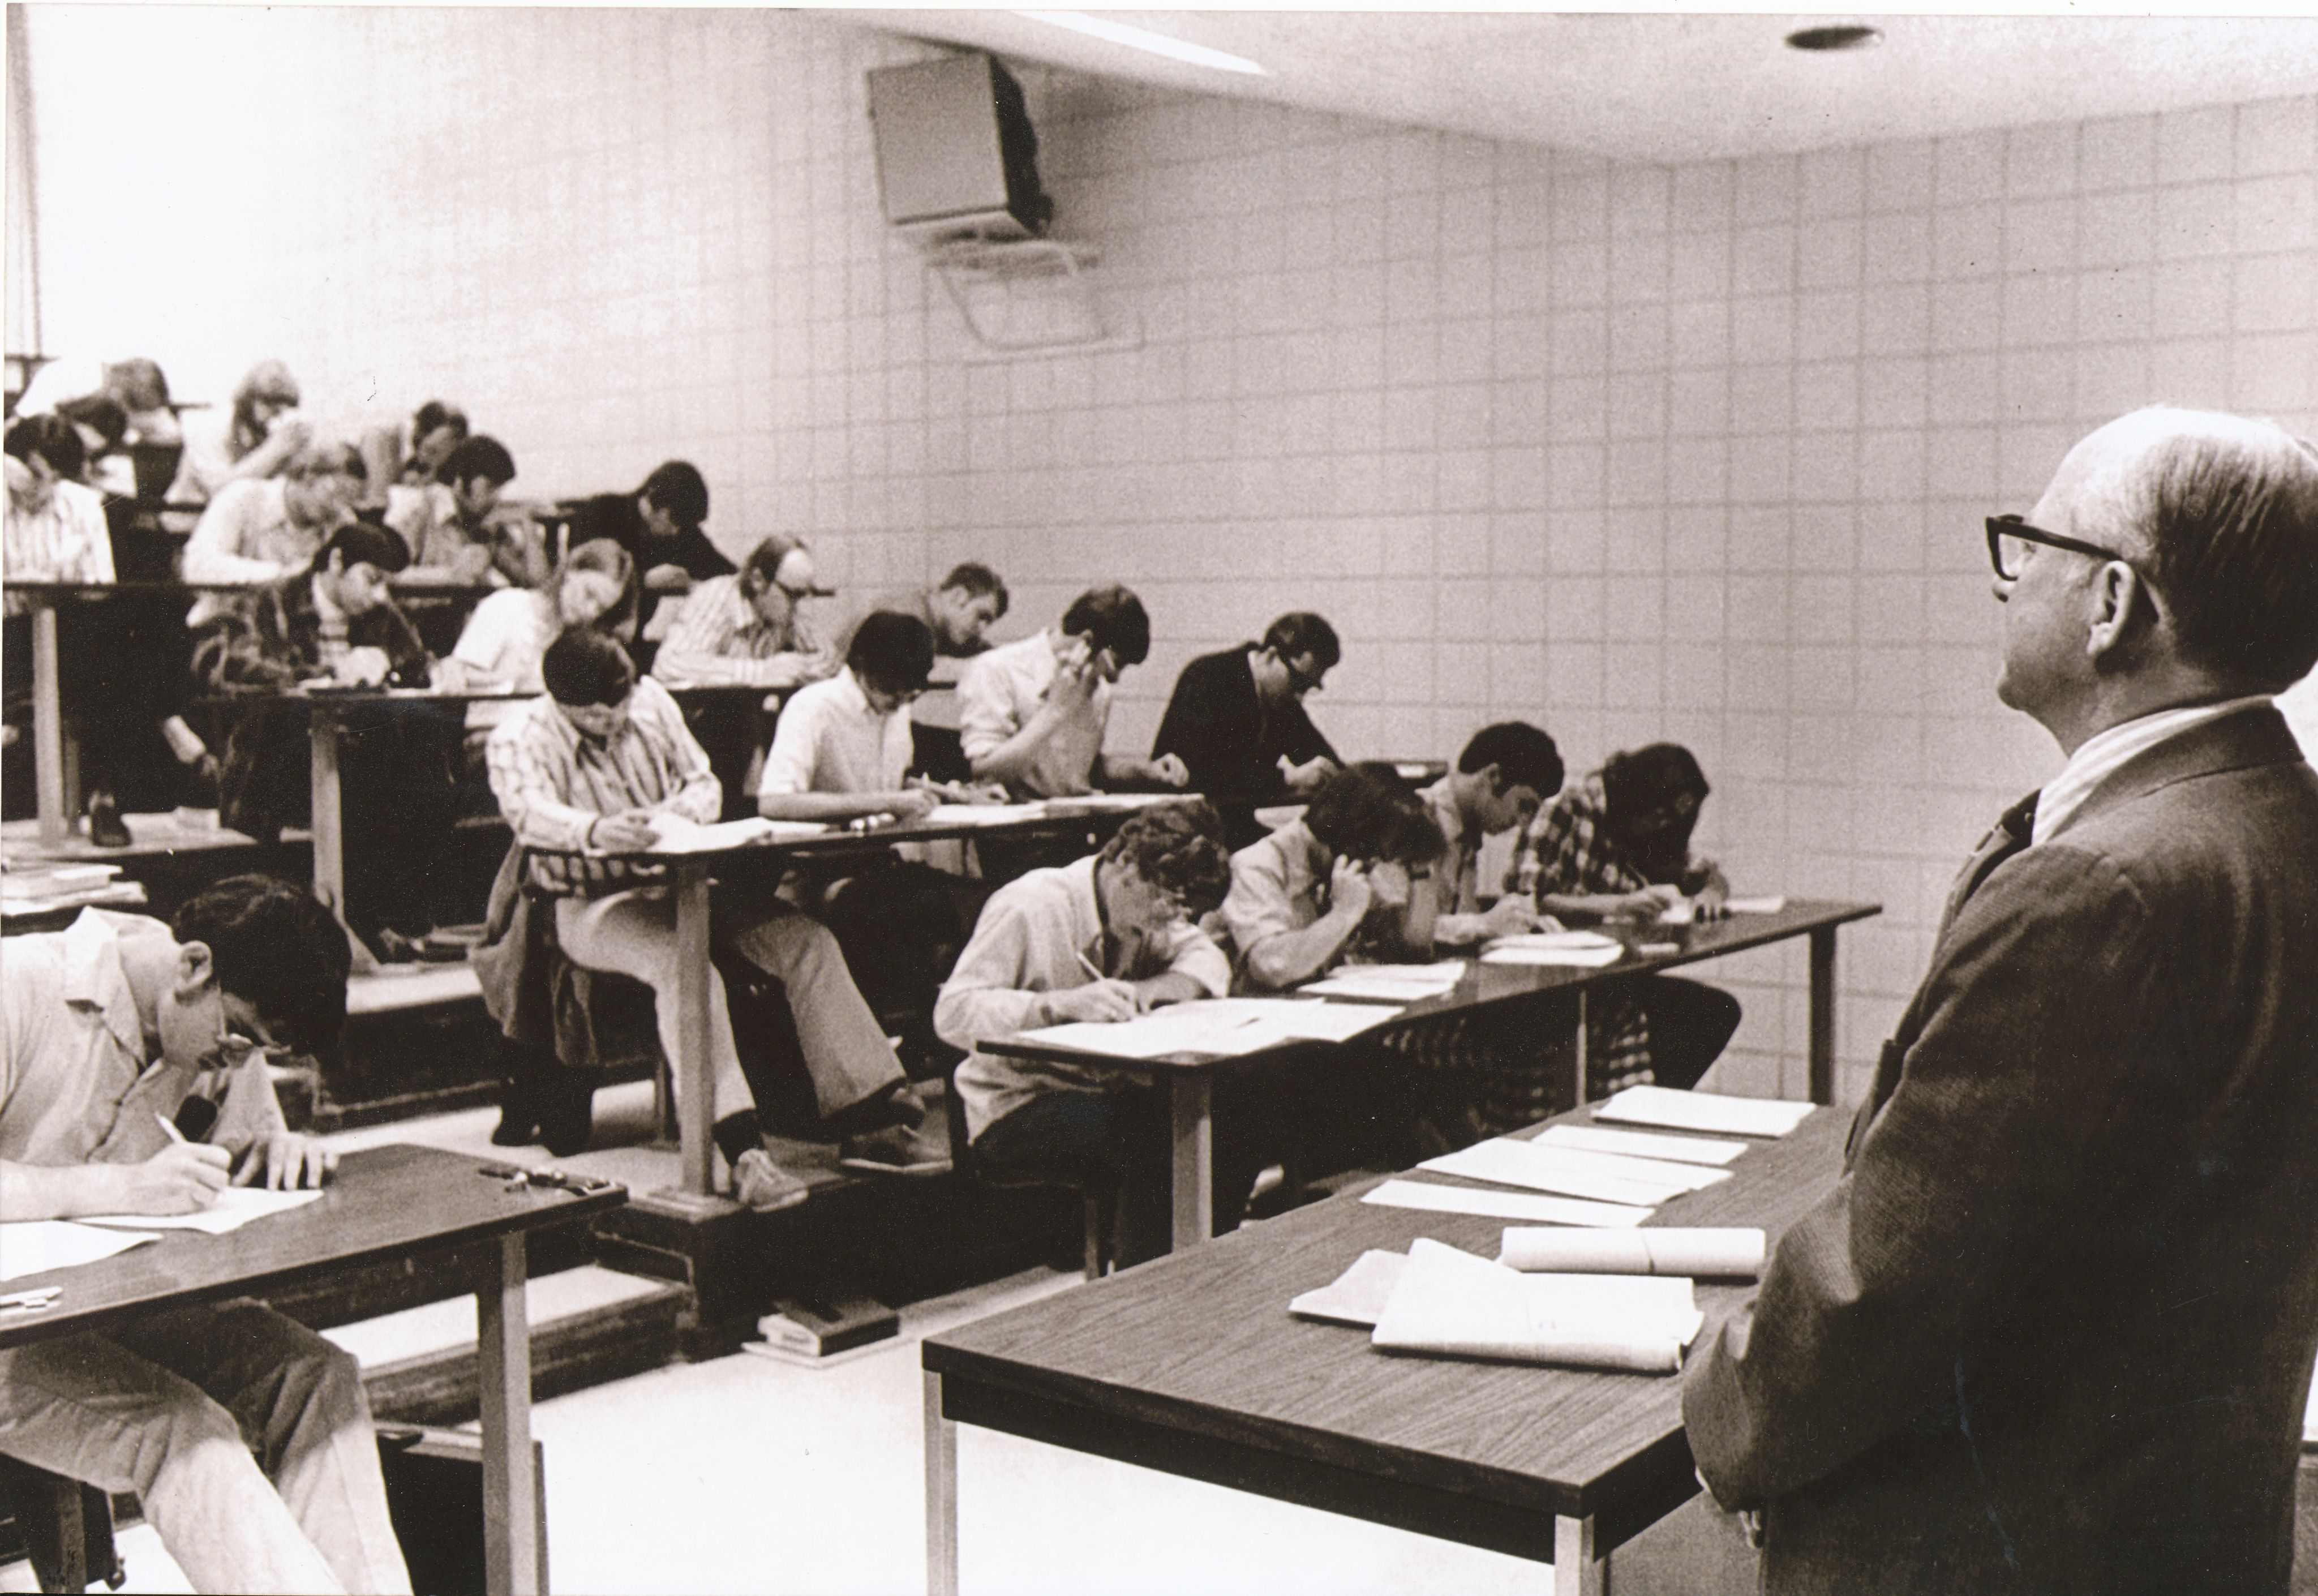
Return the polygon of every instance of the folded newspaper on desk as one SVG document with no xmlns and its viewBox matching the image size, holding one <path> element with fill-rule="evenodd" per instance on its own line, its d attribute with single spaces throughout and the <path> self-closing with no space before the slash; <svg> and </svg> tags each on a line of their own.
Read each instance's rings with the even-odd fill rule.
<svg viewBox="0 0 2318 1596">
<path fill-rule="evenodd" d="M 1404 1261 L 1388 1253 L 1368 1252 L 1332 1286 L 1298 1297 L 1290 1309 L 1301 1316 L 1359 1324 L 1373 1310 L 1372 1345 L 1383 1350 L 1654 1373 L 1674 1373 L 1703 1323 L 1688 1279 L 1588 1275 L 1526 1275 L 1432 1240 L 1419 1238 Z"/>
</svg>

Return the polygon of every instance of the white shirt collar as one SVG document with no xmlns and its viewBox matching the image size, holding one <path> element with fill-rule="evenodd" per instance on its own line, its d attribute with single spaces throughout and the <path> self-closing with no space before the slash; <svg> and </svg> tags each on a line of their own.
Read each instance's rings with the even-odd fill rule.
<svg viewBox="0 0 2318 1596">
<path fill-rule="evenodd" d="M 65 1000 L 94 1009 L 124 1051 L 141 1062 L 147 1054 L 142 1020 L 121 964 L 120 945 L 126 926 L 97 910 L 87 907 L 61 935 L 61 976 Z"/>
<path fill-rule="evenodd" d="M 2157 712 L 2107 729 L 2081 744 L 2055 778 L 2043 788 L 2035 811 L 2031 846 L 2049 840 L 2065 827 L 2099 784 L 2134 757 L 2162 741 L 2224 716 L 2271 702 L 2268 695 L 2257 695 L 2218 703 Z"/>
</svg>

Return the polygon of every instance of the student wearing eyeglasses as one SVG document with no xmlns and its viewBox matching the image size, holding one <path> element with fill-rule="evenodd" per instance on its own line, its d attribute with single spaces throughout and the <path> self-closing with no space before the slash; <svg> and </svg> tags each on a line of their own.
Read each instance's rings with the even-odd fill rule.
<svg viewBox="0 0 2318 1596">
<path fill-rule="evenodd" d="M 1303 704 L 1341 659 L 1341 644 L 1331 625 L 1316 613 L 1293 612 L 1274 619 L 1259 641 L 1196 658 L 1181 672 L 1153 744 L 1154 758 L 1172 754 L 1189 769 L 1189 787 L 1208 796 L 1226 820 L 1227 840 L 1235 848 L 1254 843 L 1265 831 L 1253 815 L 1257 807 L 1307 797 L 1343 764 L 1330 742 L 1311 722 Z"/>
<path fill-rule="evenodd" d="M 0 968 L 0 1180 L 12 1222 L 114 1214 L 166 1215 L 208 1209 L 229 1183 L 299 1189 L 324 1184 L 335 1161 L 319 1142 L 286 1128 L 265 1068 L 270 1055 L 325 1049 L 344 1022 L 349 950 L 343 930 L 306 891 L 261 876 L 238 876 L 188 901 L 172 923 L 88 909 L 65 932 L 10 937 Z M 163 1544 L 196 1590 L 220 1592 L 409 1592 L 409 1579 L 391 1523 L 357 1360 L 292 1320 L 248 1300 L 152 1313 L 103 1332 L 56 1337 L 0 1353 L 0 1453 L 114 1492 L 135 1491 Z"/>
</svg>

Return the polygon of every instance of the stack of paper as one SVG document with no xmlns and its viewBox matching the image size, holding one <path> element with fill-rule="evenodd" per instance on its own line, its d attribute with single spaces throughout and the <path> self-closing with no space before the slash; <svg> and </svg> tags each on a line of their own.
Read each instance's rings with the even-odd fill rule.
<svg viewBox="0 0 2318 1596">
<path fill-rule="evenodd" d="M 1759 1228 L 1664 1228 L 1597 1229 L 1508 1226 L 1503 1233 L 1499 1263 L 1523 1272 L 1723 1277 L 1758 1276 L 1765 1253 L 1765 1233 Z"/>
<path fill-rule="evenodd" d="M 1444 994 L 1453 989 L 1465 973 L 1466 966 L 1462 960 L 1450 959 L 1429 964 L 1360 964 L 1344 966 L 1324 979 L 1306 984 L 1300 991 L 1315 996 L 1343 998 L 1355 1000 L 1406 1003 Z"/>
<path fill-rule="evenodd" d="M 157 1235 L 149 1232 L 137 1233 L 91 1227 L 60 1219 L 0 1224 L 0 1280 L 78 1266 L 109 1257 L 132 1247 L 159 1240 Z"/>
<path fill-rule="evenodd" d="M 1725 910 L 1732 914 L 1774 913 L 1782 911 L 1786 906 L 1784 896 L 1761 896 L 1747 898 L 1729 898 L 1724 904 Z"/>
<path fill-rule="evenodd" d="M 13 868 L 0 878 L 0 916 L 13 917 L 36 915 L 90 905 L 130 906 L 142 904 L 148 901 L 141 883 L 114 880 L 121 867 L 109 864 L 88 864 Z"/>
<path fill-rule="evenodd" d="M 1504 965 L 1555 966 L 1597 968 L 1615 963 L 1624 955 L 1624 946 L 1615 938 L 1591 931 L 1568 930 L 1513 935 L 1491 940 L 1481 956 L 1483 963 Z"/>
<path fill-rule="evenodd" d="M 1725 1167 L 1747 1150 L 1747 1143 L 1692 1136 L 1673 1136 L 1569 1124 L 1553 1124 L 1531 1139 L 1533 1143 L 1596 1152 L 1624 1154 L 1636 1157 Z"/>
<path fill-rule="evenodd" d="M 1047 817 L 1048 807 L 1043 802 L 981 805 L 939 803 L 923 818 L 922 824 L 951 827 L 972 827 L 993 826 L 1038 820 Z"/>
<path fill-rule="evenodd" d="M 1367 1328 L 1376 1324 L 1407 1265 L 1407 1255 L 1380 1250 L 1365 1251 L 1352 1267 L 1329 1285 L 1301 1294 L 1290 1301 L 1289 1312 L 1296 1316 Z"/>
<path fill-rule="evenodd" d="M 1600 1201 L 1649 1207 L 1730 1178 L 1727 1170 L 1691 1164 L 1584 1151 L 1500 1137 L 1425 1161 L 1420 1168 L 1469 1179 L 1529 1188 Z"/>
<path fill-rule="evenodd" d="M 1171 1006 L 1121 1022 L 1072 1022 L 1020 1034 L 1023 1040 L 1124 1059 L 1155 1059 L 1174 1054 L 1236 1056 L 1297 1040 L 1342 1041 L 1391 1019 L 1399 1011 L 1373 1006 L 1291 1000 L 1240 998 L 1197 1000 Z"/>
<path fill-rule="evenodd" d="M 826 835 L 831 828 L 822 822 L 777 820 L 754 816 L 711 825 L 698 824 L 681 815 L 665 811 L 653 816 L 651 822 L 659 837 L 648 852 L 663 855 L 696 854 Z"/>
<path fill-rule="evenodd" d="M 1370 1205 L 1463 1214 L 1540 1224 L 1604 1227 L 1639 1226 L 1652 1212 L 1647 1207 L 1524 1193 L 1483 1190 L 1395 1178 L 1365 1194 L 1361 1200 Z"/>
<path fill-rule="evenodd" d="M 1417 1239 L 1384 1305 L 1370 1340 L 1380 1349 L 1655 1373 L 1673 1373 L 1703 1323 L 1687 1278 L 1550 1274 L 1526 1275 L 1428 1239 Z"/>
<path fill-rule="evenodd" d="M 1812 1103 L 1736 1097 L 1645 1086 L 1628 1087 L 1594 1107 L 1594 1117 L 1702 1132 L 1778 1138 L 1792 1131 L 1814 1110 Z"/>
</svg>

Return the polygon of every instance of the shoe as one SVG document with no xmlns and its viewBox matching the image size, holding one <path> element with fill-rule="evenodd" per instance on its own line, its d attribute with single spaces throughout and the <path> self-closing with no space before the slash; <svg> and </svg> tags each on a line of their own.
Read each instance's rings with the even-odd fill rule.
<svg viewBox="0 0 2318 1596">
<path fill-rule="evenodd" d="M 895 1124 L 873 1134 L 849 1139 L 841 1146 L 839 1166 L 858 1171 L 922 1178 L 948 1173 L 953 1166 L 946 1138 L 938 1137 L 923 1128 Z"/>
<path fill-rule="evenodd" d="M 733 1166 L 733 1197 L 744 1206 L 756 1213 L 776 1212 L 799 1205 L 810 1195 L 810 1187 L 777 1165 L 764 1150 L 752 1148 L 743 1152 Z"/>
<path fill-rule="evenodd" d="M 501 1119 L 489 1138 L 495 1146 L 526 1146 L 539 1143 L 541 1128 L 536 1118 L 511 1105 L 503 1107 Z"/>
<path fill-rule="evenodd" d="M 133 845 L 133 837 L 121 819 L 115 800 L 109 794 L 100 794 L 92 798 L 88 807 L 90 843 L 100 848 L 123 848 Z"/>
</svg>

